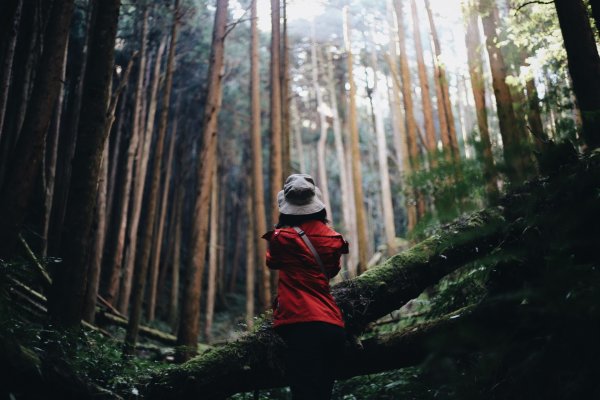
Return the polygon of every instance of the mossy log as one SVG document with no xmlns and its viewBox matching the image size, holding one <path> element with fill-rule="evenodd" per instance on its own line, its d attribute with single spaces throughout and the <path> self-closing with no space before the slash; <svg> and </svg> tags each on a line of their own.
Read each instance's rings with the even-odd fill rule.
<svg viewBox="0 0 600 400">
<path fill-rule="evenodd" d="M 368 271 L 355 279 L 341 283 L 332 288 L 332 292 L 344 314 L 348 332 L 358 333 L 369 323 L 397 309 L 448 274 L 465 264 L 490 252 L 506 236 L 506 225 L 501 207 L 495 207 L 470 215 L 444 227 L 436 234 L 404 252 L 391 258 L 381 265 Z M 269 322 L 265 322 L 256 332 L 224 346 L 210 351 L 185 363 L 153 376 L 143 389 L 145 397 L 159 399 L 198 397 L 205 399 L 221 399 L 238 392 L 283 385 L 284 381 L 280 356 L 283 343 L 269 326 Z"/>
</svg>

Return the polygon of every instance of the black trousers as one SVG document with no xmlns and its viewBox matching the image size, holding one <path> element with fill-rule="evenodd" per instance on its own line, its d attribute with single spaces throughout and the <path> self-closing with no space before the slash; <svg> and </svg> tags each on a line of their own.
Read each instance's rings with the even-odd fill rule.
<svg viewBox="0 0 600 400">
<path fill-rule="evenodd" d="M 285 357 L 286 376 L 290 385 L 293 400 L 330 400 L 334 381 L 333 375 L 344 350 L 345 333 L 344 329 L 338 326 L 323 322 L 305 322 L 280 326 L 276 330 L 287 345 Z"/>
</svg>

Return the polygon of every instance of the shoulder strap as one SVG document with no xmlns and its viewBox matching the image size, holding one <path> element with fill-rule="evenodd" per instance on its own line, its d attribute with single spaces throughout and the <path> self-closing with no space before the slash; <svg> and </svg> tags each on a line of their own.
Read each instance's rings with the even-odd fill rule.
<svg viewBox="0 0 600 400">
<path fill-rule="evenodd" d="M 320 256 L 317 251 L 308 237 L 302 229 L 296 226 L 293 227 L 302 239 L 309 249 L 317 262 L 321 270 L 321 271 L 329 282 L 329 278 L 325 270 L 325 268 L 322 260 Z"/>
</svg>

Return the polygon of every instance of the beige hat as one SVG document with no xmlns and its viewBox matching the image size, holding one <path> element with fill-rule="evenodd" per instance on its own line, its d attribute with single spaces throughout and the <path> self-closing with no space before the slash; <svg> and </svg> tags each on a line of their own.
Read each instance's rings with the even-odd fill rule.
<svg viewBox="0 0 600 400">
<path fill-rule="evenodd" d="M 286 179 L 283 190 L 278 193 L 278 205 L 280 213 L 290 215 L 306 215 L 316 213 L 326 208 L 320 198 L 322 195 L 320 189 L 315 186 L 313 178 L 307 174 L 292 174 Z"/>
</svg>

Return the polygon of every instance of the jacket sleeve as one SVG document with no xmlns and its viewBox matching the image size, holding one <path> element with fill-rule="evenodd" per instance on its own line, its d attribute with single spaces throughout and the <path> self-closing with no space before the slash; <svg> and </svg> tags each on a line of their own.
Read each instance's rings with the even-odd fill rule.
<svg viewBox="0 0 600 400">
<path fill-rule="evenodd" d="M 281 261 L 281 255 L 282 255 L 280 243 L 279 242 L 274 234 L 274 231 L 270 231 L 261 237 L 267 241 L 266 260 L 266 264 L 269 269 L 281 269 L 284 265 Z"/>
<path fill-rule="evenodd" d="M 328 266 L 327 270 L 327 274 L 330 279 L 336 276 L 340 272 L 341 268 L 341 258 L 342 254 L 349 254 L 349 245 L 347 241 L 340 235 L 339 239 L 341 240 L 341 244 L 336 250 L 333 257 L 332 263 Z"/>
</svg>

